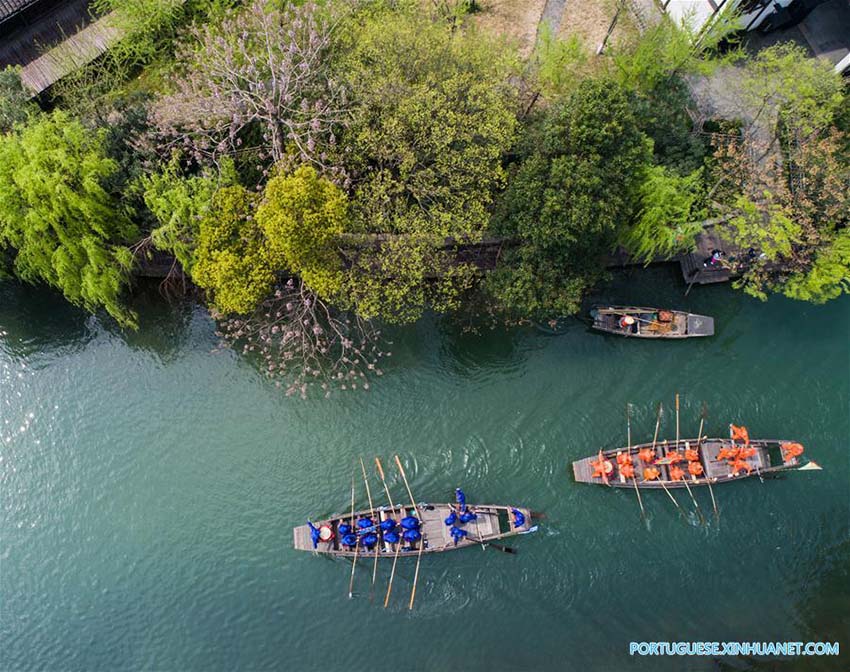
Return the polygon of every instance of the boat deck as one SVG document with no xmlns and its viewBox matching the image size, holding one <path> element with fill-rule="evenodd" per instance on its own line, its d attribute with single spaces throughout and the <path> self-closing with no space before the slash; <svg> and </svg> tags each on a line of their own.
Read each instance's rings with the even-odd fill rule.
<svg viewBox="0 0 850 672">
<path fill-rule="evenodd" d="M 515 526 L 513 516 L 508 515 L 512 507 L 489 505 L 469 505 L 479 518 L 462 526 L 468 533 L 469 537 L 459 540 L 456 546 L 450 532 L 450 527 L 445 525 L 444 520 L 454 508 L 452 504 L 418 504 L 422 522 L 420 530 L 425 544 L 424 553 L 450 550 L 479 544 L 479 540 L 490 541 L 522 533 L 531 527 L 531 513 L 528 509 L 517 507 L 525 516 L 526 522 L 522 527 Z M 328 519 L 314 522 L 318 526 L 324 524 L 332 526 L 334 537 L 330 542 L 320 542 L 314 550 L 309 526 L 304 525 L 294 528 L 294 549 L 346 556 L 353 556 L 355 552 L 341 545 L 339 541 L 338 524 L 351 518 L 349 514 L 336 514 Z M 413 507 L 407 506 L 397 506 L 392 509 L 387 506 L 375 508 L 375 517 L 384 520 L 390 516 L 397 521 L 409 515 L 415 515 Z M 395 557 L 396 544 L 383 543 L 382 534 L 377 557 Z M 400 557 L 419 550 L 418 543 L 410 544 L 402 543 Z M 356 519 L 370 514 L 369 510 L 355 512 Z M 359 552 L 374 555 L 374 549 L 367 551 L 361 548 Z"/>
<path fill-rule="evenodd" d="M 748 474 L 744 469 L 735 477 L 728 461 L 717 459 L 722 447 L 731 448 L 731 442 L 727 439 L 705 439 L 699 445 L 699 458 L 705 472 L 699 477 L 688 476 L 688 484 L 693 485 L 701 485 L 738 479 L 781 470 L 798 466 L 799 462 L 795 457 L 784 463 L 779 455 L 780 441 L 751 441 L 750 446 L 756 449 L 756 454 L 744 461 L 753 469 Z M 635 481 L 640 488 L 661 488 L 662 484 L 668 488 L 684 487 L 684 481 L 670 479 L 670 465 L 656 463 L 651 465 L 661 471 L 659 479 L 644 480 L 643 468 L 649 466 L 640 461 L 637 454 L 640 449 L 651 447 L 651 443 L 634 445 L 630 453 L 636 467 L 634 480 L 624 478 L 619 472 L 616 461 L 616 455 L 620 452 L 627 452 L 627 448 L 603 451 L 603 455 L 613 463 L 614 469 L 608 479 L 609 484 L 614 487 L 634 487 Z M 595 477 L 592 463 L 599 458 L 596 454 L 573 462 L 573 473 L 576 481 L 597 484 L 606 484 L 601 477 Z M 670 451 L 677 447 L 676 442 L 659 442 L 655 447 L 657 459 L 661 459 Z M 681 454 L 687 447 L 696 448 L 697 438 L 679 440 L 678 450 Z M 682 469 L 687 469 L 687 462 L 683 461 L 678 464 Z M 771 451 L 775 451 L 775 461 L 771 461 Z"/>
</svg>

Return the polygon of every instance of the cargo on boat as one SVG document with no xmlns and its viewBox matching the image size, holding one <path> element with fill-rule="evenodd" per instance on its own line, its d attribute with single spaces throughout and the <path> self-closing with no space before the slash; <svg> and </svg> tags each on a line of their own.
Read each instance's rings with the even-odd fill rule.
<svg viewBox="0 0 850 672">
<path fill-rule="evenodd" d="M 626 488 L 673 488 L 722 483 L 794 469 L 820 469 L 813 461 L 801 467 L 800 457 L 804 448 L 797 442 L 780 440 L 751 440 L 747 437 L 746 443 L 720 438 L 697 438 L 639 444 L 626 448 L 603 451 L 572 463 L 575 481 Z"/>
<path fill-rule="evenodd" d="M 714 323 L 713 318 L 681 311 L 641 307 L 619 306 L 599 306 L 590 311 L 594 329 L 608 333 L 637 338 L 660 339 L 658 338 L 675 339 L 708 336 L 714 335 Z"/>
<path fill-rule="evenodd" d="M 420 549 L 423 554 L 454 550 L 479 545 L 532 531 L 532 512 L 527 508 L 497 505 L 468 505 L 462 504 L 428 504 L 385 506 L 343 514 L 335 514 L 327 519 L 294 528 L 294 549 L 354 558 L 356 554 L 374 556 L 385 558 L 411 556 L 418 557 Z"/>
</svg>

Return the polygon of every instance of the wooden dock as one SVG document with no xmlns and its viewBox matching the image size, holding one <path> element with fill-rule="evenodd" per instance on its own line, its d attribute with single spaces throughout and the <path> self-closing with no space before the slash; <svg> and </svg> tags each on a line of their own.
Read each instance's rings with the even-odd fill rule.
<svg viewBox="0 0 850 672">
<path fill-rule="evenodd" d="M 709 226 L 695 238 L 695 248 L 692 252 L 682 255 L 678 258 L 684 280 L 688 284 L 695 284 L 704 285 L 729 281 L 738 275 L 731 269 L 730 261 L 736 259 L 740 256 L 741 250 L 736 246 L 722 239 L 714 226 Z M 715 265 L 706 264 L 706 260 L 710 258 L 713 250 L 720 250 L 722 254 L 721 261 Z"/>
<path fill-rule="evenodd" d="M 90 63 L 107 51 L 122 35 L 114 11 L 95 21 L 23 67 L 21 73 L 21 81 L 35 96 L 43 92 L 56 82 L 77 69 Z"/>
</svg>

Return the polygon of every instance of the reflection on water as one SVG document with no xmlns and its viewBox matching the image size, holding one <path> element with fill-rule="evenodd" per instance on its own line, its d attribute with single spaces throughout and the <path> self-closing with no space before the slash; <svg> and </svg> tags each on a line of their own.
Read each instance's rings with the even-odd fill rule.
<svg viewBox="0 0 850 672">
<path fill-rule="evenodd" d="M 45 286 L 23 286 L 14 281 L 0 282 L 0 330 L 6 332 L 4 338 L 0 339 L 0 346 L 11 356 L 19 357 L 69 354 L 84 347 L 101 332 L 122 341 L 132 348 L 150 352 L 165 361 L 174 356 L 185 343 L 191 319 L 209 320 L 206 310 L 189 300 L 164 301 L 155 283 L 144 283 L 135 288 L 130 306 L 139 314 L 139 330 L 123 329 L 105 314 L 99 313 L 96 317 L 68 303 L 60 293 Z"/>
</svg>

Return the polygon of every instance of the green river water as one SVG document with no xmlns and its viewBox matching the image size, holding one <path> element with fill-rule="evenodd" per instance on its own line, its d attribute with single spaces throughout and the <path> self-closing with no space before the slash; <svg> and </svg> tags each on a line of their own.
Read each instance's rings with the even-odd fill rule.
<svg viewBox="0 0 850 672">
<path fill-rule="evenodd" d="M 595 334 L 575 320 L 557 337 L 529 328 L 471 336 L 433 318 L 393 334 L 392 359 L 371 390 L 306 401 L 285 397 L 233 353 L 213 354 L 214 326 L 204 311 L 189 304 L 169 307 L 151 291 L 137 298 L 141 329 L 125 334 L 43 290 L 0 283 L 0 670 L 644 670 L 717 670 L 717 663 L 705 658 L 639 658 L 628 655 L 629 641 L 839 641 L 840 658 L 799 659 L 768 665 L 738 657 L 726 669 L 848 669 L 850 621 L 850 296 L 819 307 L 775 298 L 764 304 L 725 287 L 695 288 L 687 299 L 672 267 L 624 273 L 594 299 L 682 307 L 716 317 L 716 337 L 671 343 L 634 341 Z M 358 567 L 354 600 L 347 600 L 350 563 L 293 551 L 291 529 L 307 518 L 347 508 L 355 456 L 383 456 L 395 499 L 403 499 L 403 485 L 389 465 L 394 452 L 403 459 L 417 500 L 445 501 L 462 485 L 470 501 L 520 503 L 548 514 L 537 533 L 513 540 L 517 555 L 474 549 L 423 558 L 415 611 L 406 610 L 415 561 L 400 562 L 390 609 L 380 607 L 391 565 L 381 565 L 374 604 L 369 600 L 371 567 Z M 651 440 L 656 402 L 671 406 L 676 390 L 682 394 L 682 433 L 695 435 L 703 399 L 709 407 L 708 434 L 723 434 L 728 422 L 745 423 L 753 437 L 794 438 L 825 468 L 761 482 L 756 478 L 714 488 L 722 515 L 714 521 L 707 490 L 694 492 L 710 521 L 683 520 L 663 492 L 645 493 L 648 523 L 642 524 L 634 492 L 575 484 L 569 463 L 601 448 L 625 443 L 624 404 L 632 401 L 634 440 Z M 675 424 L 668 412 L 661 433 L 672 439 Z M 357 479 L 358 501 L 366 504 L 362 479 Z M 685 492 L 678 492 L 682 507 L 694 509 Z"/>
</svg>

